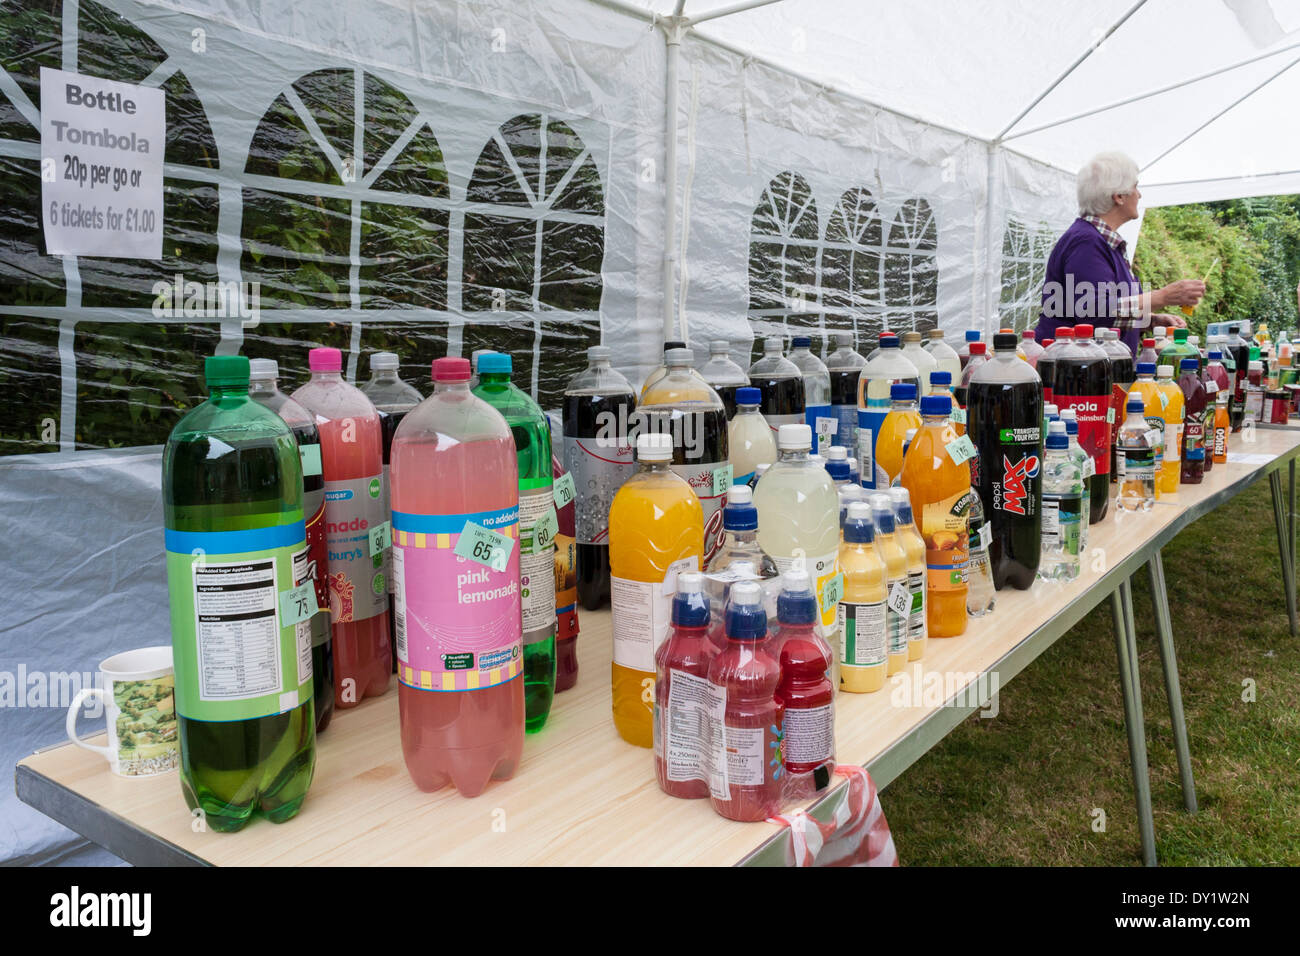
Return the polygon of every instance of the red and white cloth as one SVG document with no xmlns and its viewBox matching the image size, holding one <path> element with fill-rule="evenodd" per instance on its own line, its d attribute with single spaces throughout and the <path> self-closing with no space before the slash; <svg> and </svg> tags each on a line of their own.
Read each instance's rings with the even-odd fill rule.
<svg viewBox="0 0 1300 956">
<path fill-rule="evenodd" d="M 828 823 L 819 822 L 801 809 L 790 814 L 769 818 L 769 822 L 788 828 L 791 836 L 786 846 L 786 864 L 798 866 L 897 866 L 899 862 L 890 830 L 874 783 L 864 768 L 851 765 L 836 765 L 835 774 L 849 779 L 847 791 Z"/>
</svg>

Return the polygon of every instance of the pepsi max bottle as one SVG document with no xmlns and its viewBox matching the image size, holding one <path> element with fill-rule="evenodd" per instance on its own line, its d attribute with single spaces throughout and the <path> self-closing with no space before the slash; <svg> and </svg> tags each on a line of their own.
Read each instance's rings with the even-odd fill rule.
<svg viewBox="0 0 1300 956">
<path fill-rule="evenodd" d="M 1043 412 L 1042 384 L 1034 369 L 1016 356 L 1017 336 L 1013 333 L 998 333 L 993 336 L 994 358 L 977 368 L 968 385 L 967 432 L 978 453 L 971 463 L 973 489 L 979 494 L 990 538 L 988 548 L 995 588 L 1007 585 L 1024 590 L 1033 584 L 1040 561 L 1041 547 L 1042 418 Z"/>
</svg>

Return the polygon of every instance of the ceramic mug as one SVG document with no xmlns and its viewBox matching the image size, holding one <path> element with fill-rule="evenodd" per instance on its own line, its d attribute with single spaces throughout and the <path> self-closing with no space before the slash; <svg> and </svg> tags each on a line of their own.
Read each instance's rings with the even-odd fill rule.
<svg viewBox="0 0 1300 956">
<path fill-rule="evenodd" d="M 176 770 L 179 763 L 179 738 L 174 702 L 174 676 L 171 646 L 154 646 L 127 651 L 108 658 L 100 664 L 101 684 L 97 687 L 83 688 L 72 701 L 66 719 L 67 734 L 74 745 L 105 755 L 114 773 L 123 776 L 147 776 Z M 106 746 L 90 745 L 77 737 L 76 722 L 83 702 L 97 695 L 102 701 L 107 722 L 108 742 Z"/>
</svg>

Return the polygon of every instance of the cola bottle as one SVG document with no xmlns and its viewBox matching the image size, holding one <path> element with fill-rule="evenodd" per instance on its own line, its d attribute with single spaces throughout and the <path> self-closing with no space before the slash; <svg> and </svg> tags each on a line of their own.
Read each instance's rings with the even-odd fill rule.
<svg viewBox="0 0 1300 956">
<path fill-rule="evenodd" d="M 1017 336 L 1013 333 L 998 333 L 993 336 L 994 358 L 976 368 L 968 386 L 967 431 L 978 453 L 971 461 L 973 489 L 979 494 L 990 538 L 987 544 L 995 589 L 1008 585 L 1024 591 L 1034 583 L 1041 553 L 1041 424 L 1043 412 L 1042 384 L 1035 370 L 1017 357 Z"/>
<path fill-rule="evenodd" d="M 1120 338 L 1116 329 L 1106 327 L 1103 331 L 1101 346 L 1109 358 L 1111 383 L 1111 416 L 1110 459 L 1111 481 L 1117 480 L 1117 457 L 1118 433 L 1126 417 L 1125 407 L 1128 391 L 1136 377 L 1133 354 Z"/>
<path fill-rule="evenodd" d="M 1043 386 L 1044 402 L 1048 404 L 1054 404 L 1053 391 L 1056 359 L 1065 348 L 1073 343 L 1074 332 L 1072 327 L 1061 327 L 1056 331 L 1055 336 L 1045 348 L 1043 354 L 1039 356 L 1036 368 Z"/>
<path fill-rule="evenodd" d="M 1081 447 L 1092 459 L 1095 471 L 1087 480 L 1089 484 L 1090 527 L 1101 521 L 1107 513 L 1109 498 L 1111 393 L 1110 361 L 1105 351 L 1093 341 L 1093 326 L 1084 324 L 1074 327 L 1074 342 L 1061 350 L 1055 360 L 1053 387 L 1053 402 L 1062 410 L 1074 407 L 1079 425 L 1078 439 Z"/>
</svg>

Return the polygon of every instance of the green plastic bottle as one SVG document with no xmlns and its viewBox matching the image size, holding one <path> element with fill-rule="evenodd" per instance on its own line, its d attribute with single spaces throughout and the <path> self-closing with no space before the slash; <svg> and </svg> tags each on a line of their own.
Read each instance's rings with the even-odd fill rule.
<svg viewBox="0 0 1300 956">
<path fill-rule="evenodd" d="M 216 356 L 205 361 L 209 399 L 186 414 L 173 429 L 163 453 L 162 487 L 183 793 L 192 811 L 201 810 L 207 825 L 218 831 L 239 830 L 259 810 L 275 823 L 295 816 L 312 782 L 315 754 L 311 617 L 316 610 L 302 506 L 302 472 L 297 444 L 289 427 L 278 415 L 249 398 L 249 360 L 242 356 Z"/>
<path fill-rule="evenodd" d="M 559 525 L 554 505 L 550 431 L 547 419 L 534 399 L 511 383 L 512 356 L 491 351 L 478 356 L 479 383 L 472 393 L 495 407 L 509 424 L 516 447 L 519 481 L 519 535 L 527 733 L 537 732 L 546 723 L 554 696 L 556 673 L 556 638 L 554 538 Z"/>
</svg>

